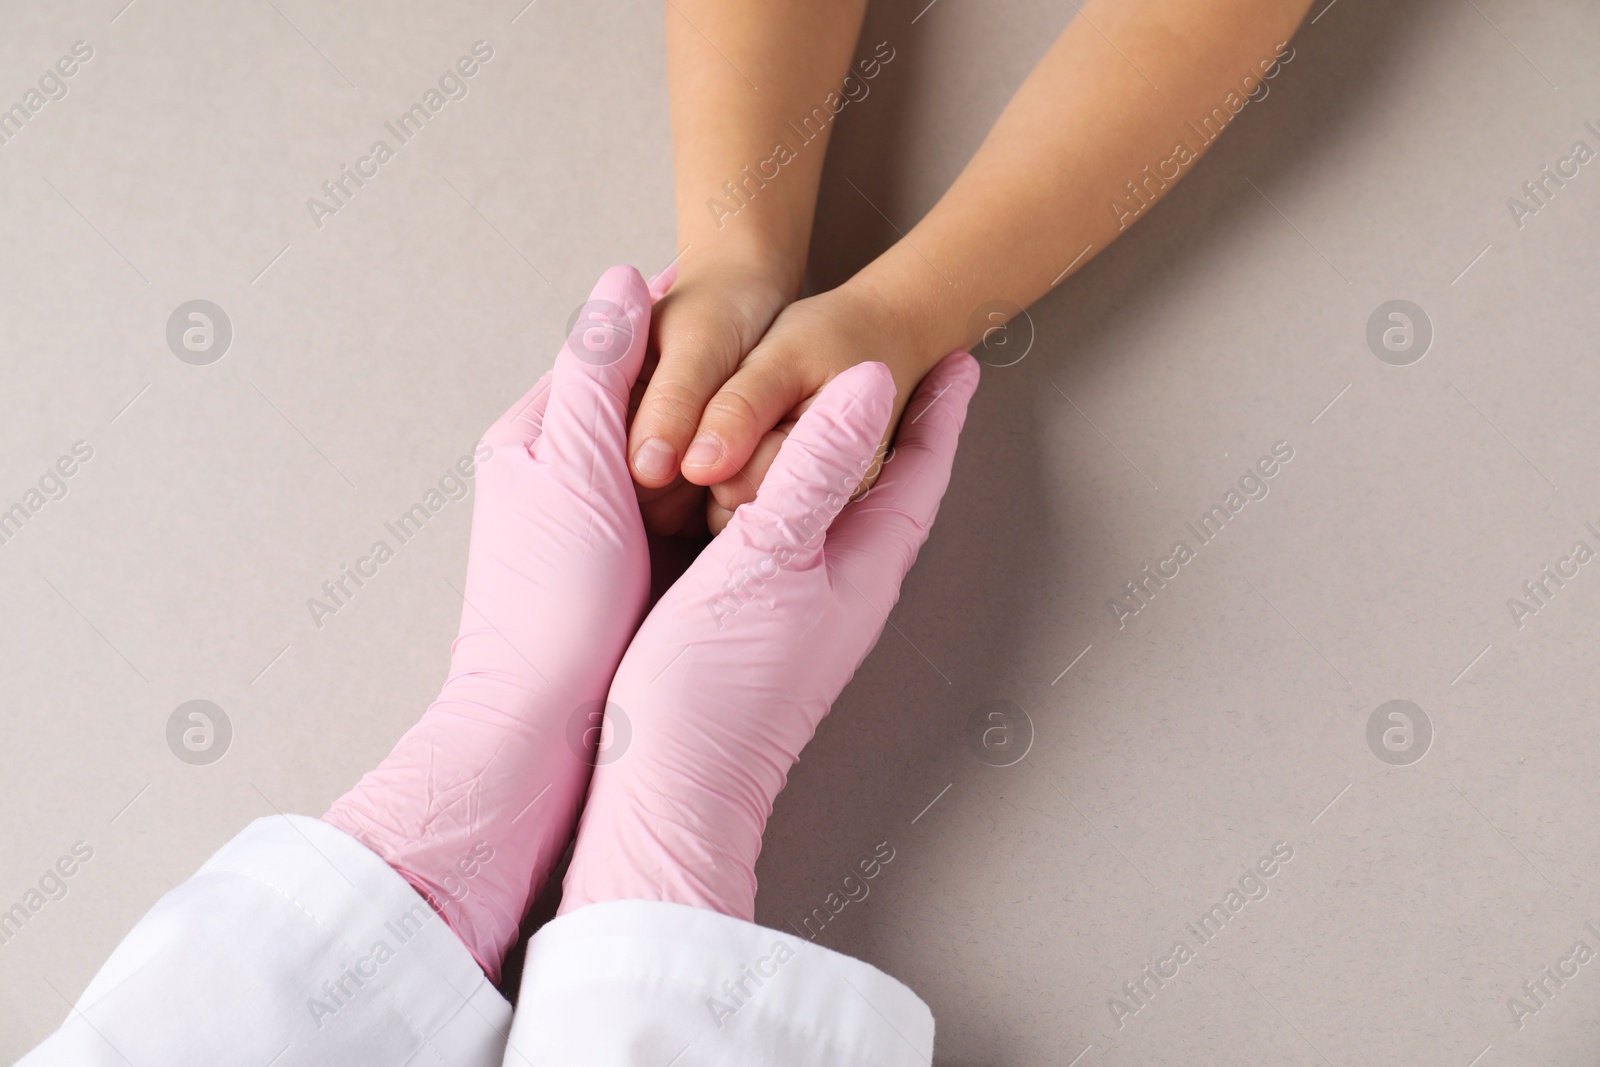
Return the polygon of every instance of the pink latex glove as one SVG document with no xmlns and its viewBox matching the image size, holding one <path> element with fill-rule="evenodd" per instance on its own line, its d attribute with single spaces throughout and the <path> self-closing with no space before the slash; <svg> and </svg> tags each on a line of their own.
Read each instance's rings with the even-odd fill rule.
<svg viewBox="0 0 1600 1067">
<path fill-rule="evenodd" d="M 562 913 L 599 901 L 642 898 L 698 906 L 748 920 L 754 915 L 755 863 L 771 806 L 801 750 L 878 637 L 938 509 L 979 368 L 971 356 L 958 351 L 929 372 L 907 409 L 892 457 L 875 487 L 857 503 L 845 504 L 873 462 L 893 406 L 896 386 L 883 363 L 859 363 L 830 382 L 787 437 L 754 502 L 745 504 L 650 613 L 622 660 L 608 698 L 607 719 L 614 724 L 617 756 L 596 768 L 563 892 Z"/>
<path fill-rule="evenodd" d="M 515 941 L 523 915 L 565 849 L 590 774 L 603 697 L 646 603 L 650 575 L 646 539 L 625 455 L 627 398 L 643 362 L 652 298 L 637 270 L 619 265 L 603 274 L 553 369 L 482 437 L 491 454 L 478 467 L 462 619 L 447 678 L 438 698 L 387 758 L 323 817 L 364 843 L 410 881 L 454 929 L 492 980 L 497 980 L 505 951 Z"/>
</svg>

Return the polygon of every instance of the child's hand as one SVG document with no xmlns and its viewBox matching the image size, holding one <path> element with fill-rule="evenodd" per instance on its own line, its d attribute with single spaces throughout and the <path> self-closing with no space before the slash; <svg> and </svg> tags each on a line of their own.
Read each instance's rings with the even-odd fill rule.
<svg viewBox="0 0 1600 1067">
<path fill-rule="evenodd" d="M 725 254 L 696 257 L 691 253 L 675 281 L 654 308 L 646 364 L 634 394 L 639 403 L 631 421 L 628 456 L 646 526 L 654 534 L 694 533 L 703 524 L 707 497 L 703 485 L 687 482 L 679 469 L 709 399 L 728 381 L 791 296 L 795 288 L 771 270 Z"/>
<path fill-rule="evenodd" d="M 888 366 L 896 391 L 882 448 L 893 435 L 911 391 L 943 352 L 928 353 L 909 324 L 901 321 L 892 304 L 855 282 L 792 304 L 784 309 L 741 365 L 706 404 L 681 468 L 687 484 L 711 486 L 711 499 L 707 504 L 707 523 L 712 533 L 720 532 L 740 505 L 751 502 L 791 427 L 826 383 L 853 365 L 872 360 Z"/>
<path fill-rule="evenodd" d="M 980 374 L 972 357 L 958 351 L 940 363 L 919 388 L 911 419 L 900 436 L 899 457 L 866 497 L 846 503 L 873 461 L 898 397 L 888 368 L 871 362 L 845 370 L 818 396 L 776 457 L 759 496 L 730 522 L 654 607 L 632 642 L 612 682 L 605 713 L 613 737 L 629 739 L 596 768 L 564 887 L 562 913 L 607 900 L 660 900 L 706 908 L 749 920 L 754 913 L 755 865 L 767 816 L 792 764 L 879 635 L 940 506 L 970 397 Z"/>
</svg>

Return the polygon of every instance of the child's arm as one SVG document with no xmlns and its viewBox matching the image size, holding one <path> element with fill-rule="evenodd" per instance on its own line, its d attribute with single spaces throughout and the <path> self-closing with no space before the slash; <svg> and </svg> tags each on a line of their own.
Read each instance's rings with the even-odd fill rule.
<svg viewBox="0 0 1600 1067">
<path fill-rule="evenodd" d="M 779 434 L 770 433 L 829 378 L 862 359 L 882 360 L 894 371 L 901 398 L 949 350 L 977 342 L 986 324 L 973 315 L 990 300 L 1026 307 L 1109 244 L 1185 173 L 1248 94 L 1263 95 L 1262 78 L 1281 67 L 1280 49 L 1308 10 L 1310 0 L 1088 0 L 1014 97 L 979 150 L 940 202 L 902 239 L 842 287 L 790 306 L 706 409 L 698 433 L 721 443 L 725 458 L 708 468 L 684 468 L 691 481 L 714 486 L 722 514 L 751 497 L 775 451 Z"/>
<path fill-rule="evenodd" d="M 651 349 L 660 356 L 630 430 L 629 455 L 634 478 L 649 491 L 673 484 L 707 400 L 727 381 L 784 305 L 799 295 L 817 192 L 831 122 L 789 159 L 773 157 L 777 142 L 796 143 L 785 123 L 799 123 L 839 88 L 849 68 L 867 0 L 798 0 L 753 4 L 732 0 L 665 0 L 665 22 L 680 262 L 678 279 L 656 310 Z M 646 516 L 653 528 L 674 527 L 689 510 L 700 511 L 704 494 L 696 487 L 691 495 L 645 493 Z"/>
</svg>

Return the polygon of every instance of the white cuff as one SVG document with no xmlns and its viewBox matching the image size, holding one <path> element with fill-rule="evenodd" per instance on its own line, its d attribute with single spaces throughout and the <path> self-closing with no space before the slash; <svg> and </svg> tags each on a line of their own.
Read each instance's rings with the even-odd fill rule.
<svg viewBox="0 0 1600 1067">
<path fill-rule="evenodd" d="M 932 1057 L 934 1022 L 928 1007 L 907 987 L 868 964 L 795 937 L 703 909 L 647 900 L 592 904 L 546 924 L 530 941 L 505 1064 L 592 1065 L 596 1067 L 757 1067 L 927 1067 Z"/>
<path fill-rule="evenodd" d="M 193 877 L 164 896 L 125 937 L 79 999 L 66 1023 L 17 1066 L 161 1064 L 165 1067 L 214 1067 L 219 1063 L 377 1067 L 430 1063 L 493 1067 L 500 1063 L 512 1009 L 486 979 L 460 940 L 405 880 L 359 842 L 318 819 L 290 815 L 260 818 L 224 846 Z"/>
</svg>

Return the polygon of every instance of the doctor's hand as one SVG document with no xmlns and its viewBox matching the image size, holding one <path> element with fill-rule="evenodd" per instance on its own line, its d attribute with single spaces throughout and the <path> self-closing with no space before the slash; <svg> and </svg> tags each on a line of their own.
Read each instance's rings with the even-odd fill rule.
<svg viewBox="0 0 1600 1067">
<path fill-rule="evenodd" d="M 601 702 L 646 605 L 650 574 L 646 536 L 625 458 L 627 403 L 643 359 L 651 312 L 647 285 L 634 268 L 618 266 L 602 275 L 553 368 L 485 433 L 478 448 L 471 536 L 459 634 L 452 645 L 449 675 L 432 705 L 382 762 L 323 817 L 388 861 L 443 915 L 491 978 L 497 977 L 505 950 L 515 941 L 523 914 L 566 847 L 588 777 Z M 467 861 L 473 869 L 470 893 L 460 888 Z"/>
<path fill-rule="evenodd" d="M 595 771 L 564 889 L 563 912 L 606 899 L 650 899 L 700 906 L 745 919 L 753 917 L 756 861 L 767 816 L 792 764 L 876 640 L 933 521 L 947 485 L 958 437 L 979 373 L 973 357 L 958 351 L 929 373 L 912 402 L 892 460 L 870 492 L 852 503 L 850 498 L 872 466 L 896 404 L 896 380 L 881 363 L 860 363 L 835 376 L 804 414 L 778 451 L 754 500 L 742 507 L 652 610 L 628 649 L 611 685 L 606 714 L 612 753 Z"/>
</svg>

